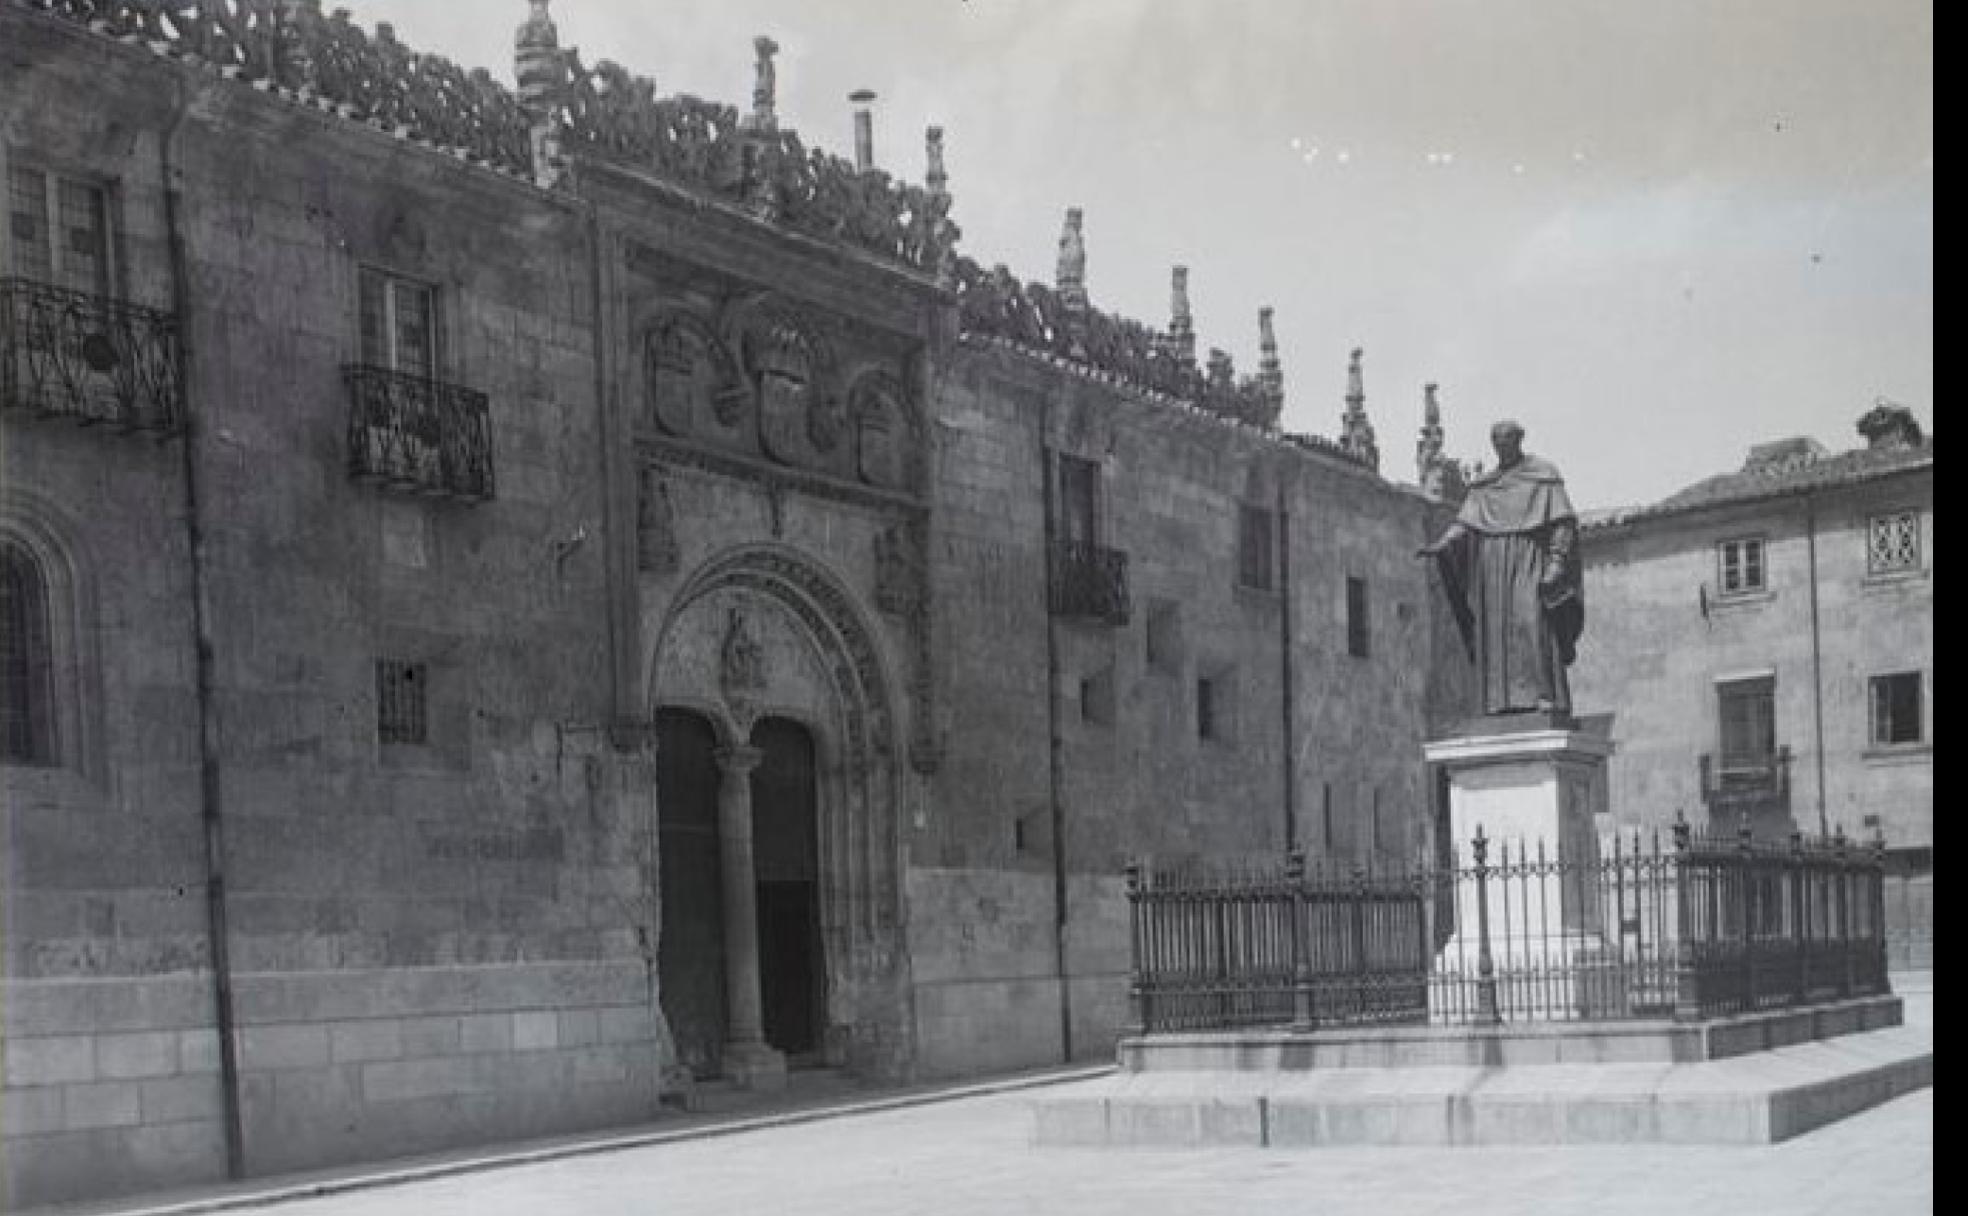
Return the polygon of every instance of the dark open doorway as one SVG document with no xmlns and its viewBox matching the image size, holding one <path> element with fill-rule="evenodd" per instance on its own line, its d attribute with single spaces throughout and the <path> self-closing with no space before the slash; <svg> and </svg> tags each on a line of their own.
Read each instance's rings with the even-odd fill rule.
<svg viewBox="0 0 1968 1216">
<path fill-rule="evenodd" d="M 820 1063 L 825 1007 L 824 966 L 820 918 L 817 813 L 817 771 L 813 738 L 803 726 L 785 719 L 767 718 L 757 723 L 750 738 L 763 754 L 752 780 L 761 991 L 765 1038 L 795 1065 Z"/>
<path fill-rule="evenodd" d="M 719 1075 L 726 1020 L 721 868 L 717 802 L 720 774 L 715 755 L 717 740 L 712 724 L 698 714 L 675 710 L 657 711 L 661 932 L 658 963 L 661 1004 L 681 1062 L 699 1079 Z"/>
</svg>

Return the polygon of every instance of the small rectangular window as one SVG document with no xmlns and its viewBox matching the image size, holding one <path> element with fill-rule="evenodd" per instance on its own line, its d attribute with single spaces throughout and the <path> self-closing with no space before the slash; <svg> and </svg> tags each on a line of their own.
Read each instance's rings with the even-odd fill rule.
<svg viewBox="0 0 1968 1216">
<path fill-rule="evenodd" d="M 1080 683 L 1080 705 L 1082 722 L 1093 725 L 1112 725 L 1115 717 L 1115 694 L 1113 669 L 1108 667 L 1093 675 L 1083 677 Z"/>
<path fill-rule="evenodd" d="M 1757 593 L 1766 589 L 1764 545 L 1760 538 L 1737 538 L 1720 542 L 1718 546 L 1721 592 L 1726 596 Z"/>
<path fill-rule="evenodd" d="M 1923 741 L 1922 679 L 1920 672 L 1906 672 L 1871 677 L 1872 729 L 1872 743 L 1881 746 L 1918 743 Z"/>
<path fill-rule="evenodd" d="M 1242 586 L 1267 591 L 1274 590 L 1274 514 L 1268 510 L 1246 504 L 1239 507 L 1239 581 Z"/>
<path fill-rule="evenodd" d="M 435 288 L 379 271 L 366 269 L 360 273 L 359 300 L 362 363 L 426 379 L 434 378 L 437 368 L 437 328 Z"/>
<path fill-rule="evenodd" d="M 420 745 L 427 743 L 427 673 L 425 664 L 384 659 L 377 661 L 376 668 L 379 741 L 386 744 Z"/>
<path fill-rule="evenodd" d="M 1167 674 L 1178 673 L 1181 669 L 1183 656 L 1179 605 L 1170 600 L 1152 599 L 1149 604 L 1146 627 L 1146 662 L 1151 671 Z"/>
<path fill-rule="evenodd" d="M 1920 517 L 1917 511 L 1905 511 L 1870 517 L 1868 531 L 1868 572 L 1876 575 L 1918 570 L 1921 566 Z"/>
<path fill-rule="evenodd" d="M 1368 657 L 1370 653 L 1370 626 L 1368 585 L 1364 579 L 1349 577 L 1347 581 L 1347 641 L 1349 654 L 1355 657 Z"/>
</svg>

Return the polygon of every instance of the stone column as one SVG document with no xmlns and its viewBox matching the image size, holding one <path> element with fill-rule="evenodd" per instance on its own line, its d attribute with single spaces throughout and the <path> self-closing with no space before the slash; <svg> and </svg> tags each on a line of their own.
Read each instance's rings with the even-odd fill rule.
<svg viewBox="0 0 1968 1216">
<path fill-rule="evenodd" d="M 756 905 L 751 774 L 763 755 L 758 748 L 741 745 L 718 749 L 715 755 L 720 767 L 719 820 L 725 956 L 727 1031 L 722 1053 L 725 1075 L 744 1088 L 763 1090 L 783 1088 L 785 1081 L 785 1057 L 764 1040 Z"/>
</svg>

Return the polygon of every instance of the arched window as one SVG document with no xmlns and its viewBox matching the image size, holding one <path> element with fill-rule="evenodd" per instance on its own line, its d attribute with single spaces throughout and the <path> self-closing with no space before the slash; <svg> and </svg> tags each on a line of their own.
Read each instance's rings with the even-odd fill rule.
<svg viewBox="0 0 1968 1216">
<path fill-rule="evenodd" d="M 53 764 L 56 760 L 47 585 L 39 562 L 26 547 L 0 539 L 0 763 Z"/>
</svg>

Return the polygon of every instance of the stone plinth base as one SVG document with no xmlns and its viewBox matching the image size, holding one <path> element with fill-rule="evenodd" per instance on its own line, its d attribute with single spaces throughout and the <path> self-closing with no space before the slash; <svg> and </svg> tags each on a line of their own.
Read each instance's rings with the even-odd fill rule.
<svg viewBox="0 0 1968 1216">
<path fill-rule="evenodd" d="M 1035 1140 L 1044 1145 L 1317 1148 L 1322 1146 L 1676 1143 L 1760 1144 L 1781 1141 L 1932 1084 L 1932 1031 L 1896 1026 L 1759 1050 L 1754 1048 L 1816 1024 L 1863 1026 L 1870 1016 L 1898 1016 L 1898 1004 L 1851 1002 L 1757 1022 L 1745 1037 L 1727 1022 L 1701 1027 L 1592 1026 L 1518 1028 L 1455 1036 L 1433 1029 L 1171 1036 L 1123 1044 L 1123 1072 L 1051 1090 L 1033 1102 Z M 1128 1072 L 1130 1053 L 1149 1043 L 1158 1060 L 1153 1067 Z M 1667 1063 L 1652 1057 L 1661 1050 L 1706 1052 L 1706 1058 Z M 1495 1053 L 1501 1063 L 1471 1062 L 1470 1051 Z"/>
<path fill-rule="evenodd" d="M 1531 724 L 1533 728 L 1447 738 L 1424 744 L 1424 759 L 1449 775 L 1451 841 L 1463 873 L 1457 884 L 1453 934 L 1439 957 L 1439 967 L 1473 980 L 1478 974 L 1486 946 L 1493 974 L 1571 968 L 1599 958 L 1605 951 L 1595 877 L 1599 845 L 1593 819 L 1612 745 L 1607 738 L 1568 727 Z M 1563 994 L 1537 993 L 1518 984 L 1499 987 L 1499 1001 L 1509 992 L 1523 1007 L 1504 1006 L 1505 1016 L 1549 1016 L 1552 1004 L 1578 1015 L 1611 1008 L 1591 977 L 1582 975 Z M 1475 841 L 1480 833 L 1490 877 L 1482 890 L 1468 871 L 1476 865 Z"/>
<path fill-rule="evenodd" d="M 1301 1072 L 1310 1070 L 1427 1068 L 1442 1066 L 1514 1067 L 1577 1064 L 1695 1063 L 1902 1026 L 1904 1019 L 1901 997 L 1882 994 L 1790 1010 L 1769 1011 L 1705 1021 L 1633 1020 L 1589 1022 L 1538 1022 L 1484 1026 L 1339 1027 L 1309 1031 L 1273 1029 L 1157 1034 L 1123 1039 L 1118 1048 L 1118 1063 L 1123 1072 Z"/>
</svg>

